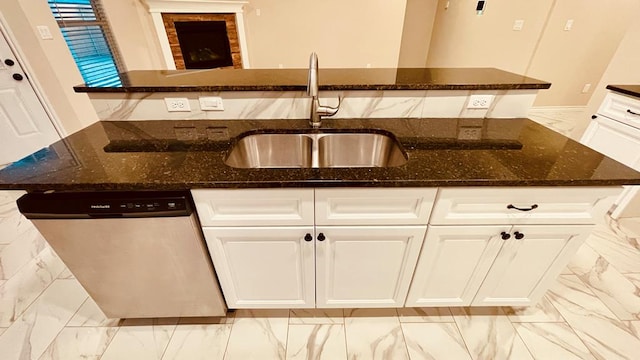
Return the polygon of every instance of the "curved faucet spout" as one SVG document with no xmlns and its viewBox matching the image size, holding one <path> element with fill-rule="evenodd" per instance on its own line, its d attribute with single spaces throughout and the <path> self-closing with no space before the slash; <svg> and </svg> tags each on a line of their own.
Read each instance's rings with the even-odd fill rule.
<svg viewBox="0 0 640 360">
<path fill-rule="evenodd" d="M 318 87 L 318 58 L 316 53 L 312 51 L 309 61 L 309 68 L 307 90 L 307 95 L 311 96 L 311 101 L 309 123 L 314 128 L 319 128 L 321 125 L 321 116 L 331 116 L 336 114 L 339 108 L 341 99 L 339 97 L 339 102 L 337 107 L 324 106 L 320 104 L 318 97 L 319 90 Z"/>
<path fill-rule="evenodd" d="M 316 53 L 312 52 L 310 56 L 309 63 L 309 69 L 307 89 L 307 95 L 314 97 L 318 97 L 318 58 Z"/>
</svg>

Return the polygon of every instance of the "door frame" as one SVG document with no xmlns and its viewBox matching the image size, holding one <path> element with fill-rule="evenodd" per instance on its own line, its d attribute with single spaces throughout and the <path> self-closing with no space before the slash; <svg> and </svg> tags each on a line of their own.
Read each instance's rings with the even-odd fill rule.
<svg viewBox="0 0 640 360">
<path fill-rule="evenodd" d="M 26 57 L 19 46 L 15 36 L 8 25 L 1 11 L 0 14 L 0 36 L 3 36 L 15 56 L 18 63 L 22 68 L 30 85 L 48 117 L 57 133 L 61 139 L 67 136 L 68 134 L 60 122 L 59 119 L 47 97 L 45 96 L 41 86 L 37 79 L 33 74 L 34 72 L 30 64 L 26 59 Z"/>
</svg>

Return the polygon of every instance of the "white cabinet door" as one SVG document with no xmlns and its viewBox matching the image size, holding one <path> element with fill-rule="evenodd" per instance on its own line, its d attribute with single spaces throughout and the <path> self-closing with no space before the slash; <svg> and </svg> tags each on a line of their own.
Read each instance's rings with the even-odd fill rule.
<svg viewBox="0 0 640 360">
<path fill-rule="evenodd" d="M 380 227 L 370 226 L 332 227 L 316 227 L 316 278 L 317 292 L 316 303 L 318 308 L 386 307 L 402 307 L 404 303 L 427 226 L 388 226 Z"/>
<path fill-rule="evenodd" d="M 591 231 L 592 226 L 584 225 L 571 226 L 567 225 L 560 226 L 514 226 L 509 240 L 505 241 L 497 257 L 472 303 L 473 306 L 521 306 L 533 305 L 538 301 L 567 264 Z M 518 240 L 516 232 L 524 237 Z"/>
<path fill-rule="evenodd" d="M 203 228 L 205 238 L 229 308 L 314 308 L 315 285 L 313 228 L 309 227 L 256 227 L 252 228 L 212 227 Z"/>
<path fill-rule="evenodd" d="M 502 232 L 509 233 L 511 225 L 503 226 L 429 226 L 416 270 L 406 302 L 406 307 L 451 306 L 466 306 L 470 305 L 485 276 L 504 242 L 501 237 Z"/>
<path fill-rule="evenodd" d="M 581 139 L 581 143 L 636 170 L 640 170 L 640 130 L 614 120 L 601 116 L 592 121 Z"/>
</svg>

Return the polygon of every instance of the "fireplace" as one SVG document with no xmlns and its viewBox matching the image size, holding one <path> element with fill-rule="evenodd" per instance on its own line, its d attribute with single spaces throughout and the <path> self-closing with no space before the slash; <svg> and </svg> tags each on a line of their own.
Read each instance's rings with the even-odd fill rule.
<svg viewBox="0 0 640 360">
<path fill-rule="evenodd" d="M 234 14 L 174 13 L 162 13 L 162 18 L 176 69 L 238 68 L 243 68 L 242 63 L 235 16 Z"/>
</svg>

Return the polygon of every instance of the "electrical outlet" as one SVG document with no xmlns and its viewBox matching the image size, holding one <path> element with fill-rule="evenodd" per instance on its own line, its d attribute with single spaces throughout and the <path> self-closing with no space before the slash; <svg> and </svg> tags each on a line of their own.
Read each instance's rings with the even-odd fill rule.
<svg viewBox="0 0 640 360">
<path fill-rule="evenodd" d="M 164 99 L 166 106 L 168 112 L 190 112 L 191 110 L 189 103 L 189 100 L 186 98 L 164 98 Z"/>
<path fill-rule="evenodd" d="M 482 127 L 460 127 L 458 130 L 458 139 L 461 140 L 480 140 L 482 136 Z"/>
<path fill-rule="evenodd" d="M 201 110 L 218 111 L 222 111 L 224 110 L 222 98 L 220 97 L 199 97 L 199 101 L 200 107 Z"/>
<path fill-rule="evenodd" d="M 516 31 L 521 31 L 523 29 L 524 21 L 525 20 L 518 19 L 520 20 L 515 20 L 513 26 L 513 30 Z"/>
<path fill-rule="evenodd" d="M 488 109 L 490 106 L 492 102 L 494 95 L 471 95 L 468 102 L 467 107 L 469 109 Z"/>
</svg>

